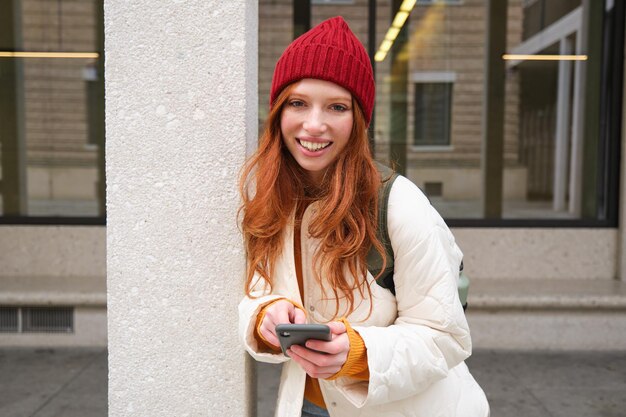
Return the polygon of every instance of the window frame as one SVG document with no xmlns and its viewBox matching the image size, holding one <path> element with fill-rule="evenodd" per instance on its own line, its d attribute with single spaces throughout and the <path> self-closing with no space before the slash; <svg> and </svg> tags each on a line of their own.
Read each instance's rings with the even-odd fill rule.
<svg viewBox="0 0 626 417">
<path fill-rule="evenodd" d="M 454 85 L 457 78 L 456 72 L 452 71 L 435 71 L 421 72 L 411 73 L 410 82 L 414 86 L 413 103 L 413 124 L 412 122 L 413 133 L 410 144 L 410 150 L 418 152 L 428 152 L 453 151 L 454 147 L 452 144 L 452 122 L 453 100 Z M 446 84 L 450 86 L 446 92 L 448 96 L 447 100 L 448 104 L 447 113 L 447 143 L 436 143 L 432 142 L 420 144 L 416 143 L 417 121 L 417 90 L 416 86 L 420 84 Z"/>
</svg>

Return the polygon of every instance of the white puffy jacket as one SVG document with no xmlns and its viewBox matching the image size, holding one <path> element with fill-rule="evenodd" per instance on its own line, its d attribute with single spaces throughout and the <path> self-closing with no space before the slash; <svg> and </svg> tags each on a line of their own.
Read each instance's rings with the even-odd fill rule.
<svg viewBox="0 0 626 417">
<path fill-rule="evenodd" d="M 397 295 L 373 283 L 372 314 L 368 317 L 370 302 L 369 298 L 355 300 L 356 310 L 346 318 L 363 339 L 366 346 L 370 377 L 368 382 L 346 377 L 333 381 L 319 380 L 324 399 L 331 417 L 361 416 L 366 417 L 409 416 L 432 417 L 485 417 L 489 415 L 488 403 L 482 390 L 472 377 L 463 361 L 471 354 L 471 342 L 468 325 L 458 297 L 457 278 L 462 254 L 448 228 L 420 190 L 406 178 L 399 176 L 392 186 L 388 207 L 388 229 L 395 257 L 394 279 Z M 239 307 L 239 328 L 246 350 L 259 362 L 284 363 L 275 415 L 282 417 L 300 417 L 306 374 L 297 364 L 281 354 L 265 353 L 260 350 L 254 336 L 256 317 L 263 305 L 274 299 L 286 298 L 300 303 L 306 308 L 309 322 L 326 322 L 333 318 L 336 303 L 325 299 L 311 272 L 317 242 L 306 233 L 310 220 L 316 209 L 316 204 L 311 204 L 303 215 L 301 241 L 305 300 L 301 300 L 296 275 L 293 246 L 293 226 L 285 232 L 283 252 L 276 263 L 273 290 L 270 294 L 262 282 L 257 282 L 253 289 L 254 298 L 244 297 Z M 347 306 L 340 302 L 340 317 Z"/>
</svg>

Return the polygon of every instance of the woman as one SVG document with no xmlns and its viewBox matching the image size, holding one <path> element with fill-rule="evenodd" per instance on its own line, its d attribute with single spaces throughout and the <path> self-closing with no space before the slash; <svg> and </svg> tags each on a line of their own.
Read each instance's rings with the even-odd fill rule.
<svg viewBox="0 0 626 417">
<path fill-rule="evenodd" d="M 270 114 L 256 154 L 250 159 L 241 176 L 242 224 L 248 260 L 246 294 L 239 307 L 240 331 L 246 348 L 257 361 L 284 364 L 276 412 L 276 416 L 488 416 L 487 400 L 463 362 L 471 353 L 469 329 L 457 295 L 456 280 L 462 255 L 446 225 L 416 186 L 401 176 L 392 185 L 388 203 L 387 224 L 395 259 L 394 279 L 396 295 L 378 285 L 367 269 L 366 256 L 372 246 L 384 257 L 384 248 L 376 237 L 378 201 L 381 178 L 370 154 L 367 131 L 374 103 L 374 80 L 368 54 L 342 18 L 332 17 L 295 40 L 280 57 L 274 73 L 270 101 Z M 294 346 L 282 355 L 274 328 L 278 323 L 328 323 L 332 333 L 332 341 L 308 340 L 305 346 Z"/>
</svg>

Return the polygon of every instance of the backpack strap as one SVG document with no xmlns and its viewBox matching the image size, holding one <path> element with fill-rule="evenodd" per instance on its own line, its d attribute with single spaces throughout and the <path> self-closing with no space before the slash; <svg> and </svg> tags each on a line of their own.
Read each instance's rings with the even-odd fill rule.
<svg viewBox="0 0 626 417">
<path fill-rule="evenodd" d="M 398 176 L 398 174 L 388 167 L 376 162 L 376 166 L 378 170 L 381 180 L 378 197 L 378 214 L 377 237 L 385 249 L 386 264 L 383 271 L 383 259 L 378 251 L 372 246 L 369 251 L 367 257 L 367 261 L 368 269 L 374 277 L 378 276 L 377 281 L 378 285 L 388 289 L 395 295 L 395 287 L 393 279 L 394 267 L 394 254 L 388 232 L 387 223 L 388 202 L 390 193 L 393 183 Z"/>
<path fill-rule="evenodd" d="M 395 286 L 393 278 L 394 274 L 394 254 L 390 239 L 388 232 L 387 222 L 388 216 L 388 202 L 390 193 L 393 183 L 398 176 L 392 169 L 376 162 L 376 165 L 380 175 L 381 181 L 381 185 L 379 189 L 377 237 L 382 244 L 384 249 L 387 263 L 383 271 L 383 260 L 379 252 L 372 246 L 369 251 L 366 259 L 369 271 L 376 279 L 378 285 L 389 290 L 395 295 Z M 459 275 L 457 282 L 459 297 L 464 310 L 467 308 L 467 296 L 470 282 L 468 277 L 463 272 L 463 261 L 461 261 Z"/>
</svg>

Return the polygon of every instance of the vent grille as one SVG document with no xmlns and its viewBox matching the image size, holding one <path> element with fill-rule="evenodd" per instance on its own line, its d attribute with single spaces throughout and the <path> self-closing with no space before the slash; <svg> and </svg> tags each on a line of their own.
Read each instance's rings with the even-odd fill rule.
<svg viewBox="0 0 626 417">
<path fill-rule="evenodd" d="M 0 332 L 17 332 L 19 328 L 18 312 L 18 308 L 12 307 L 0 307 Z"/>
<path fill-rule="evenodd" d="M 443 183 L 441 182 L 425 182 L 424 185 L 424 190 L 425 194 L 429 197 L 442 197 L 443 195 Z"/>
<path fill-rule="evenodd" d="M 72 333 L 74 330 L 74 307 L 16 307 L 0 306 L 0 332 L 21 333 Z"/>
</svg>

